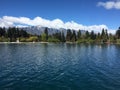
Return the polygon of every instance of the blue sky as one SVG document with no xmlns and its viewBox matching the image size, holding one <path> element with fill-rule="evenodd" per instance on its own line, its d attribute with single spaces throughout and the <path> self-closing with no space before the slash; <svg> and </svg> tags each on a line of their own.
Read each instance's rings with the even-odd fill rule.
<svg viewBox="0 0 120 90">
<path fill-rule="evenodd" d="M 119 0 L 0 0 L 0 17 L 2 20 L 3 16 L 21 17 L 26 17 L 32 19 L 33 19 L 38 16 L 45 19 L 49 20 L 53 20 L 57 18 L 63 21 L 63 22 L 67 22 L 72 21 L 76 22 L 76 23 L 88 26 L 95 25 L 105 25 L 109 28 L 114 30 L 118 28 L 120 25 L 120 10 L 119 8 L 115 8 L 111 6 L 111 8 L 106 8 L 104 5 L 105 3 L 110 1 L 115 2 L 119 2 Z M 98 5 L 99 2 L 102 2 L 102 4 Z"/>
</svg>

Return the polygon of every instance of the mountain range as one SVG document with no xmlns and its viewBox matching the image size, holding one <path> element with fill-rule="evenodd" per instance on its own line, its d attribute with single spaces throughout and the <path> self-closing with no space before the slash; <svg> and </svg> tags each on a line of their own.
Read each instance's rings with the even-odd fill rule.
<svg viewBox="0 0 120 90">
<path fill-rule="evenodd" d="M 36 35 L 42 35 L 40 34 L 44 33 L 45 28 L 47 28 L 48 32 L 49 36 L 50 35 L 55 33 L 64 32 L 65 36 L 67 33 L 67 29 L 62 28 L 58 29 L 45 27 L 37 26 L 30 26 L 26 27 L 23 27 L 21 28 L 31 34 Z M 85 30 L 81 30 L 82 35 L 84 32 L 85 34 Z M 77 34 L 77 30 L 75 30 L 76 32 Z M 73 31 L 73 30 L 72 29 L 72 31 Z"/>
</svg>

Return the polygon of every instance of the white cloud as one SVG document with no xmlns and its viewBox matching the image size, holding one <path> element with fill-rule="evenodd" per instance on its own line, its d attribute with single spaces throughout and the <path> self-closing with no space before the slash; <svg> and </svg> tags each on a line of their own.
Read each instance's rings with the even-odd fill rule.
<svg viewBox="0 0 120 90">
<path fill-rule="evenodd" d="M 7 26 L 8 27 L 13 26 L 13 23 L 2 19 L 1 17 L 0 20 L 0 27 L 6 27 Z"/>
<path fill-rule="evenodd" d="M 120 9 L 120 0 L 111 0 L 113 1 L 102 2 L 98 2 L 97 6 L 98 4 L 98 6 L 102 6 L 107 9 Z"/>
<path fill-rule="evenodd" d="M 108 33 L 110 33 L 115 34 L 116 32 L 116 30 L 109 30 Z"/>
<path fill-rule="evenodd" d="M 53 28 L 59 29 L 60 28 L 70 29 L 79 30 L 79 29 L 84 30 L 90 30 L 88 31 L 94 30 L 96 32 L 101 32 L 102 29 L 105 28 L 103 29 L 108 29 L 109 31 L 109 28 L 105 25 L 95 25 L 87 26 L 80 24 L 77 23 L 73 21 L 67 22 L 63 22 L 63 21 L 59 19 L 49 20 L 39 17 L 34 17 L 36 18 L 32 19 L 25 17 L 20 17 L 6 16 L 2 16 L 4 17 L 0 18 L 0 26 L 3 27 L 17 26 L 19 27 L 24 26 L 22 27 L 29 26 L 39 26 Z"/>
</svg>

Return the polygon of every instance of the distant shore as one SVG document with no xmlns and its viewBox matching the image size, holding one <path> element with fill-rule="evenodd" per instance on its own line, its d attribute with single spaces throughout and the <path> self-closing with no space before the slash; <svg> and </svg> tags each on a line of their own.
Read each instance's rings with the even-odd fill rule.
<svg viewBox="0 0 120 90">
<path fill-rule="evenodd" d="M 95 43 L 97 42 L 93 43 L 85 42 L 86 43 L 82 42 L 81 43 L 75 42 L 0 42 L 0 44 L 20 44 L 29 43 L 33 44 L 38 43 L 44 44 L 53 43 L 60 43 L 73 44 L 120 44 L 120 43 L 108 43 L 107 42 L 103 43 L 99 42 Z"/>
<path fill-rule="evenodd" d="M 48 42 L 0 42 L 0 44 L 10 44 L 8 43 L 12 44 L 16 44 L 27 43 L 50 43 Z"/>
</svg>

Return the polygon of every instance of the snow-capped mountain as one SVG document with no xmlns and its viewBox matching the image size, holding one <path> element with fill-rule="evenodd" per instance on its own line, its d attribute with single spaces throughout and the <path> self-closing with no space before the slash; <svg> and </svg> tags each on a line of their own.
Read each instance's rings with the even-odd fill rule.
<svg viewBox="0 0 120 90">
<path fill-rule="evenodd" d="M 46 27 L 36 26 L 30 26 L 26 27 L 21 28 L 29 33 L 35 35 L 33 34 L 40 35 L 43 33 L 44 33 L 44 31 Z M 67 29 L 62 28 L 58 29 L 52 28 L 47 28 L 48 32 L 50 35 L 54 33 L 63 32 L 64 32 L 65 36 L 67 32 Z M 81 30 L 81 33 L 84 33 L 85 31 L 86 30 Z M 76 30 L 75 30 L 76 32 L 78 31 Z"/>
<path fill-rule="evenodd" d="M 25 27 L 22 29 L 28 32 L 28 33 L 33 34 L 39 35 L 43 33 L 44 33 L 44 31 L 46 27 L 32 26 L 28 27 Z M 49 34 L 57 33 L 58 32 L 63 32 L 61 31 L 66 32 L 66 30 L 64 29 L 57 29 L 51 28 L 47 28 Z"/>
</svg>

